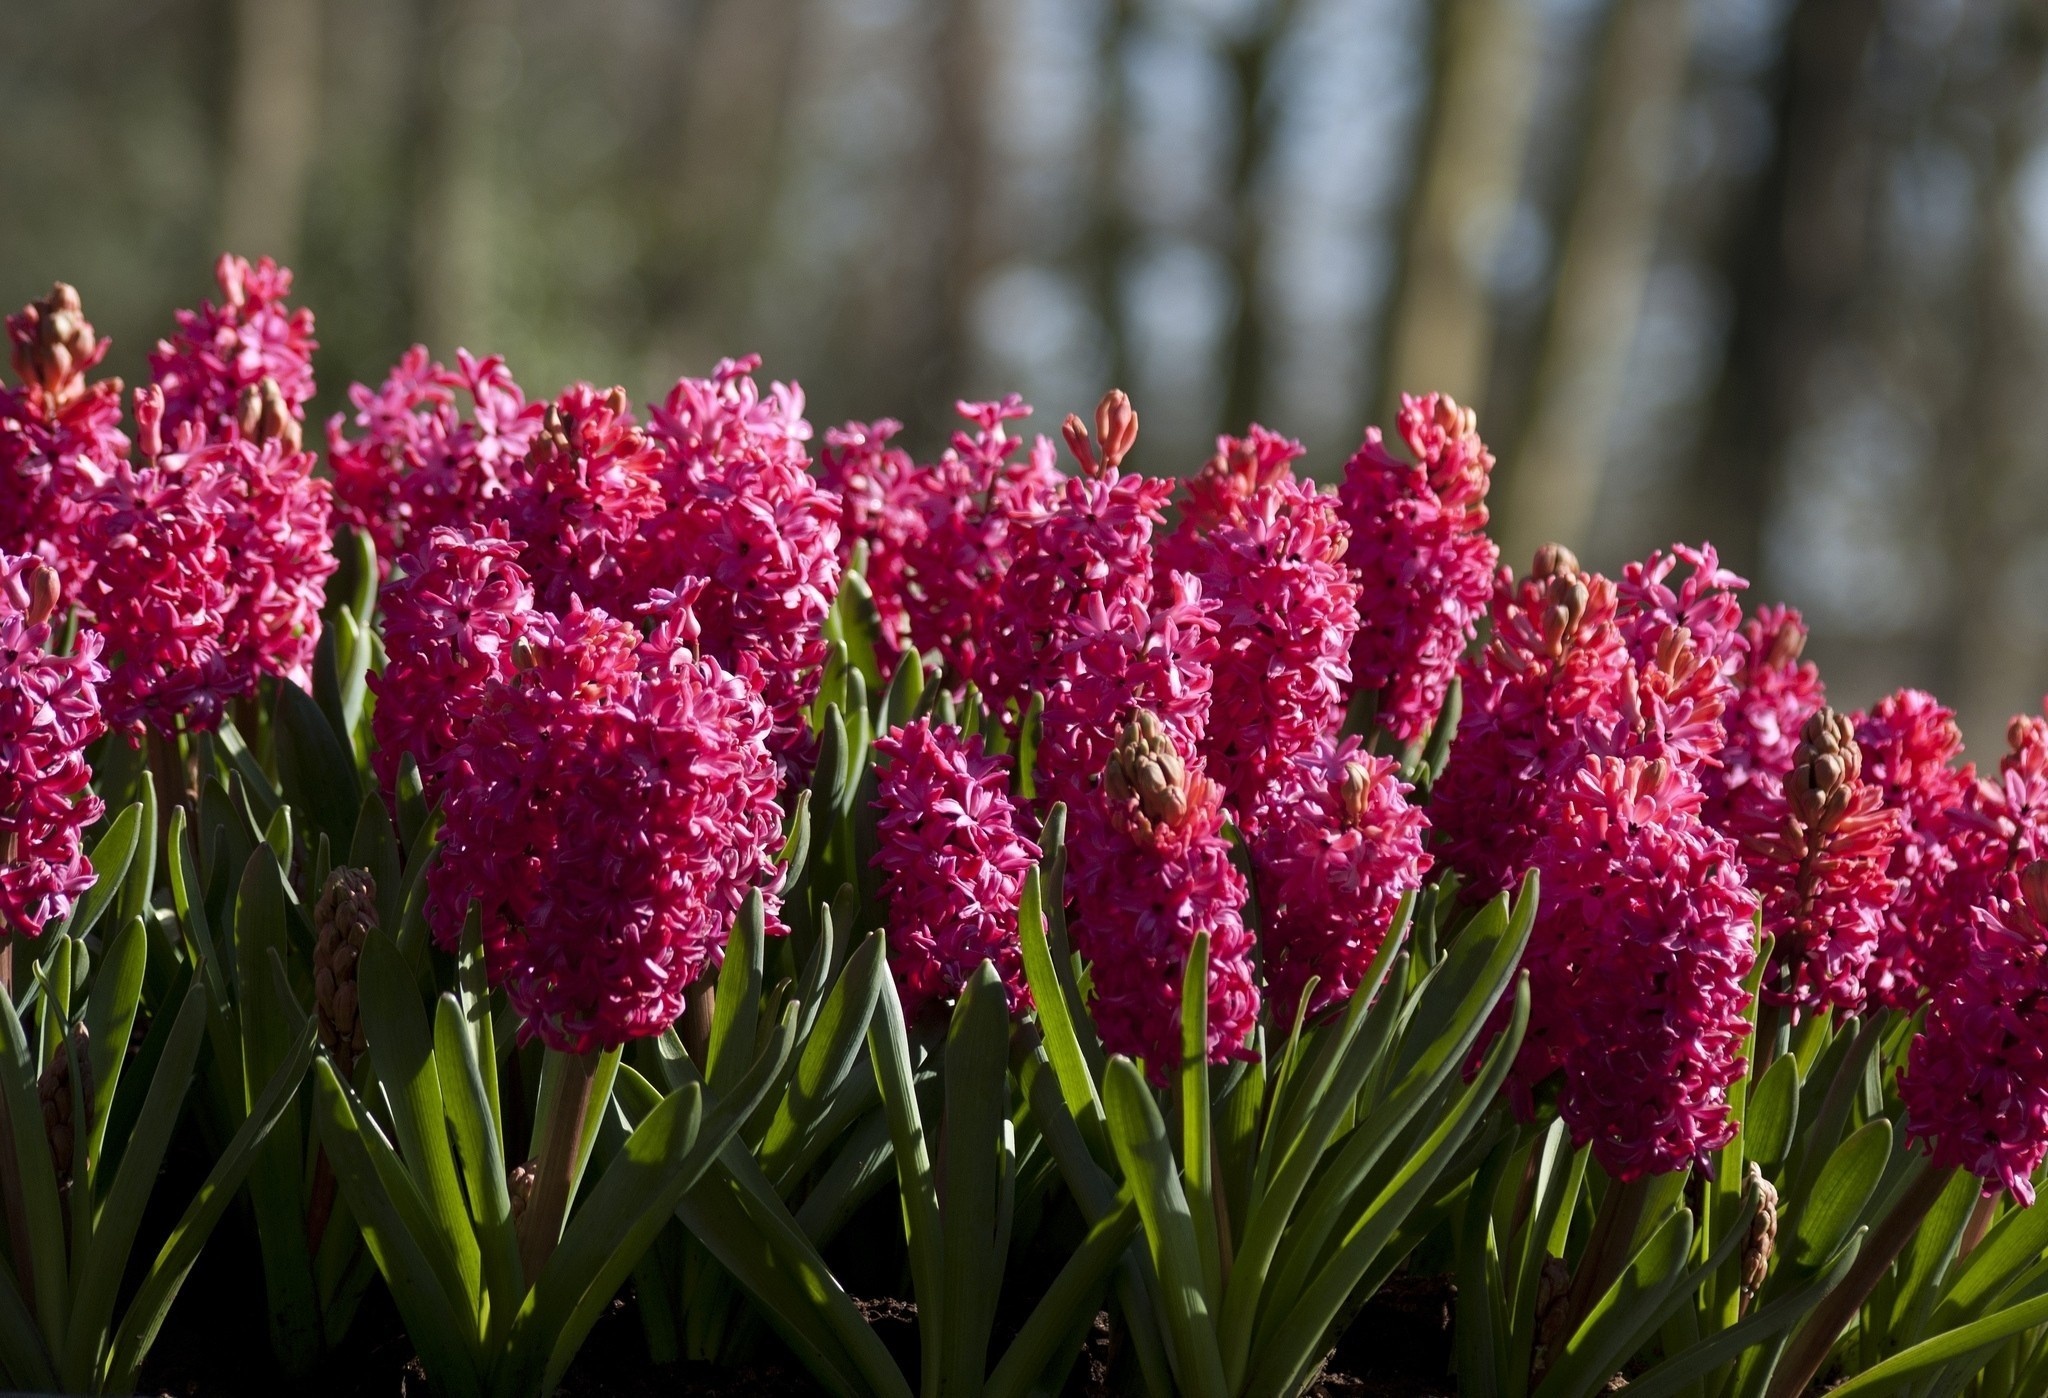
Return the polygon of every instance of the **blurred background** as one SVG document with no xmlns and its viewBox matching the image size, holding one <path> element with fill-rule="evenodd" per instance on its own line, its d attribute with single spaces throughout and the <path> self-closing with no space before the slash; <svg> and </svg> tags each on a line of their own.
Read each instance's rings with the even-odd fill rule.
<svg viewBox="0 0 2048 1398">
<path fill-rule="evenodd" d="M 132 382 L 175 307 L 212 294 L 210 263 L 222 247 L 287 260 L 319 322 L 322 416 L 414 342 L 503 353 L 531 395 L 579 377 L 651 395 L 724 355 L 760 350 L 771 376 L 801 380 L 816 424 L 891 414 L 921 454 L 944 444 L 953 398 L 1022 390 L 1044 429 L 1121 383 L 1143 415 L 1142 468 L 1185 473 L 1252 417 L 1305 440 L 1312 470 L 1329 479 L 1399 390 L 1443 389 L 1474 405 L 1497 455 L 1495 530 L 1517 568 L 1549 537 L 1605 569 L 1669 541 L 1710 538 L 1763 595 L 1803 607 L 1835 702 L 1858 705 L 1901 683 L 1932 687 L 1958 708 L 1979 761 L 1996 758 L 2007 713 L 2036 707 L 2048 674 L 2048 4 L 2041 0 L 65 0 L 0 0 L 0 300 L 13 307 L 69 279 Z"/>
</svg>

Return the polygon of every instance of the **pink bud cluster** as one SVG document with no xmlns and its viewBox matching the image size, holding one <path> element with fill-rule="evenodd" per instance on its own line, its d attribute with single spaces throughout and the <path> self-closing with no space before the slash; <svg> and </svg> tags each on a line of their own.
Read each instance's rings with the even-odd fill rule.
<svg viewBox="0 0 2048 1398">
<path fill-rule="evenodd" d="M 1293 756 L 1261 793 L 1249 819 L 1267 990 L 1284 1029 L 1312 978 L 1317 986 L 1306 1008 L 1312 1017 L 1348 1002 L 1383 944 L 1401 896 L 1418 890 L 1433 861 L 1423 848 L 1429 822 L 1420 808 L 1410 804 L 1393 760 L 1365 753 L 1356 737 L 1334 743 L 1326 739 Z"/>
<path fill-rule="evenodd" d="M 2048 925 L 2048 867 L 2036 862 L 2026 870 L 2020 899 L 1994 898 L 1978 912 L 1978 936 L 1953 978 L 1934 991 L 1921 1031 L 1914 1039 L 1898 1085 L 1905 1106 L 1909 1133 L 1922 1141 L 1936 1168 L 1962 1167 L 1983 1178 L 1987 1195 L 2002 1184 L 2023 1206 L 2034 1203 L 2033 1177 L 2048 1153 Z"/>
<path fill-rule="evenodd" d="M 429 877 L 429 917 L 441 945 L 453 948 L 472 902 L 477 906 L 489 973 L 542 1042 L 565 1052 L 583 1052 L 658 1033 L 680 1014 L 685 988 L 718 959 L 741 903 L 766 875 L 782 838 L 776 766 L 768 750 L 769 716 L 755 688 L 688 645 L 695 621 L 677 615 L 695 602 L 696 587 L 656 600 L 661 615 L 652 638 L 597 609 L 531 615 L 508 674 L 489 680 L 449 769 L 443 850 Z"/>
<path fill-rule="evenodd" d="M 1741 628 L 1744 647 L 1734 671 L 1735 694 L 1723 719 L 1728 738 L 1717 766 L 1705 773 L 1709 821 L 1727 829 L 1740 811 L 1752 822 L 1776 800 L 1776 792 L 1758 777 L 1782 778 L 1790 769 L 1802 724 L 1826 702 L 1817 667 L 1801 658 L 1808 633 L 1798 612 L 1790 607 L 1766 605 Z"/>
<path fill-rule="evenodd" d="M 1363 446 L 1346 465 L 1340 500 L 1351 532 L 1348 560 L 1359 577 L 1361 625 L 1350 658 L 1355 684 L 1379 695 L 1377 722 L 1399 741 L 1411 741 L 1435 722 L 1461 654 L 1474 636 L 1492 594 L 1497 548 L 1483 532 L 1489 516 L 1484 503 L 1494 459 L 1477 435 L 1475 416 L 1446 396 L 1403 397 L 1396 428 L 1416 464 L 1403 463 L 1386 449 L 1378 428 L 1368 429 Z"/>
<path fill-rule="evenodd" d="M 1222 793 L 1194 763 L 1184 762 L 1175 739 L 1150 715 L 1140 710 L 1126 728 L 1100 784 L 1071 810 L 1067 881 L 1073 909 L 1070 927 L 1075 946 L 1092 964 L 1092 1013 L 1105 1050 L 1143 1059 L 1153 1079 L 1162 1083 L 1181 1061 L 1181 984 L 1196 935 L 1209 935 L 1208 1050 L 1212 1063 L 1247 1057 L 1261 1001 L 1251 963 L 1252 941 L 1240 914 L 1248 892 L 1222 833 Z"/>
<path fill-rule="evenodd" d="M 1295 758 L 1338 730 L 1348 701 L 1351 641 L 1358 628 L 1358 587 L 1344 561 L 1349 536 L 1334 497 L 1294 478 L 1287 464 L 1302 453 L 1300 445 L 1254 426 L 1246 439 L 1222 438 L 1212 463 L 1188 485 L 1180 527 L 1157 548 L 1161 576 L 1180 570 L 1198 578 L 1203 596 L 1213 602 L 1218 636 L 1204 758 L 1240 819 L 1249 822 L 1259 794 Z"/>
<path fill-rule="evenodd" d="M 1754 963 L 1754 896 L 1744 887 L 1733 844 L 1699 820 L 1701 793 L 1690 774 L 1663 761 L 1606 757 L 1588 760 L 1565 785 L 1536 858 L 1544 873 L 1543 904 L 1525 963 L 1531 975 L 1532 1023 L 1509 1087 L 1526 1112 L 1534 1083 L 1561 1069 L 1560 1110 L 1577 1143 L 1590 1146 L 1603 1169 L 1620 1181 L 1699 1164 L 1732 1137 L 1727 1090 L 1742 1077 L 1748 995 L 1742 982 Z"/>
<path fill-rule="evenodd" d="M 921 719 L 877 739 L 875 749 L 882 761 L 877 784 L 877 852 L 872 862 L 885 876 L 881 891 L 889 909 L 888 954 L 907 1018 L 956 998 L 985 960 L 994 964 L 1014 1010 L 1028 1003 L 1017 931 L 1017 916 L 1025 875 L 1039 858 L 1039 847 L 1025 835 L 1008 790 L 1008 762 L 983 753 L 981 740 Z"/>
<path fill-rule="evenodd" d="M 53 618 L 61 601 L 57 572 L 38 559 L 0 552 L 0 942 L 17 935 L 38 936 L 50 921 L 64 919 L 95 878 L 82 849 L 82 833 L 102 816 L 103 804 L 90 790 L 86 748 L 105 732 L 97 686 L 106 679 L 96 632 L 80 631 L 67 655 L 52 653 Z"/>
<path fill-rule="evenodd" d="M 524 459 L 541 425 L 545 404 L 528 403 L 500 356 L 478 359 L 459 349 L 455 371 L 432 361 L 423 345 L 408 349 L 377 390 L 358 383 L 349 389 L 353 414 L 334 414 L 327 426 L 328 458 L 335 478 L 336 510 L 344 522 L 370 535 L 385 573 L 400 553 L 438 527 L 463 524 L 477 518 L 505 492 L 514 467 Z M 466 418 L 457 407 L 457 390 L 469 400 Z M 351 422 L 361 435 L 350 436 L 345 429 Z"/>
</svg>

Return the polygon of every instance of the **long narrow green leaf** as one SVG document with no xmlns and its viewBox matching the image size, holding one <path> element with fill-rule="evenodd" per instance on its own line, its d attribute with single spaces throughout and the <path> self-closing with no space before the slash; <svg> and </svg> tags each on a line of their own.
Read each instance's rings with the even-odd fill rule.
<svg viewBox="0 0 2048 1398">
<path fill-rule="evenodd" d="M 442 1106 L 456 1146 L 478 1242 L 492 1334 L 502 1334 L 517 1312 L 525 1290 L 497 1121 L 485 1091 L 476 1045 L 455 995 L 445 993 L 438 1002 L 434 1025 L 435 1043 L 434 1062 L 439 1078 Z"/>
<path fill-rule="evenodd" d="M 906 1027 L 893 977 L 882 977 L 876 1007 L 869 1033 L 869 1048 L 894 1147 L 913 1285 L 920 1304 L 919 1328 L 927 1395 L 934 1391 L 944 1361 L 940 1347 L 947 1301 L 942 1289 L 945 1263 L 944 1232 L 935 1177 L 917 1101 Z M 932 1298 L 928 1311 L 924 1298 Z"/>
<path fill-rule="evenodd" d="M 1137 1067 L 1128 1058 L 1111 1058 L 1103 1083 L 1110 1138 L 1138 1205 L 1173 1339 L 1174 1369 L 1181 1391 L 1196 1398 L 1223 1398 L 1227 1391 L 1222 1358 L 1210 1311 L 1203 1297 L 1201 1265 L 1189 1206 L 1175 1166 L 1163 1119 Z"/>
<path fill-rule="evenodd" d="M 452 1259 L 436 1260 L 436 1253 L 446 1255 L 446 1245 L 434 1233 L 425 1203 L 401 1169 L 379 1170 L 375 1155 L 382 1145 L 375 1126 L 336 1074 L 330 1061 L 323 1057 L 315 1064 L 315 1111 L 320 1137 L 338 1182 L 416 1349 L 439 1387 L 456 1398 L 477 1398 L 484 1392 L 474 1319 L 455 1285 Z"/>
<path fill-rule="evenodd" d="M 1798 1265 L 1813 1267 L 1832 1256 L 1868 1207 L 1891 1156 L 1893 1134 L 1890 1122 L 1881 1119 L 1870 1122 L 1845 1139 L 1833 1152 L 1817 1175 L 1810 1198 L 1790 1201 L 1794 1206 L 1788 1258 Z"/>
<path fill-rule="evenodd" d="M 771 1176 L 802 1144 L 804 1130 L 825 1109 L 829 1097 L 844 1083 L 858 1057 L 875 1011 L 881 981 L 886 974 L 882 933 L 871 933 L 849 960 L 813 1020 L 788 1092 L 762 1142 L 763 1167 Z"/>
<path fill-rule="evenodd" d="M 41 1114 L 34 1087 L 36 1054 L 9 995 L 0 990 L 0 1088 L 13 1141 L 13 1174 L 26 1214 L 33 1271 L 33 1305 L 46 1345 L 54 1355 L 63 1353 L 69 1310 L 69 1286 L 63 1223 L 53 1166 L 41 1124 Z"/>
<path fill-rule="evenodd" d="M 1078 1350 L 1079 1331 L 1092 1318 L 1111 1273 L 1141 1221 L 1135 1202 L 1125 1197 L 1114 1211 L 1096 1223 L 1053 1281 L 997 1365 L 982 1392 L 984 1398 L 1025 1398 L 1034 1392 L 1068 1345 Z"/>
<path fill-rule="evenodd" d="M 481 1296 L 481 1255 L 462 1193 L 445 1123 L 445 1108 L 434 1060 L 433 1039 L 411 975 L 394 943 L 380 930 L 370 932 L 357 967 L 359 1007 L 369 1047 L 370 1061 L 394 1130 L 401 1160 L 431 1211 L 437 1231 L 445 1239 L 472 1307 Z"/>
<path fill-rule="evenodd" d="M 1085 1139 L 1103 1129 L 1102 1105 L 1079 1038 L 1064 988 L 1056 970 L 1046 931 L 1040 870 L 1035 867 L 1026 871 L 1019 905 L 1018 928 L 1023 962 L 1045 1048 L 1062 1094 Z"/>
<path fill-rule="evenodd" d="M 1800 1090 L 1797 1060 L 1788 1054 L 1774 1061 L 1754 1089 L 1747 1110 L 1743 1131 L 1746 1156 L 1767 1168 L 1784 1160 L 1789 1151 L 1797 1121 Z"/>
<path fill-rule="evenodd" d="M 1537 1389 L 1534 1398 L 1574 1398 L 1600 1389 L 1629 1356 L 1638 1336 L 1653 1325 L 1666 1300 L 1686 1276 L 1685 1262 L 1691 1248 L 1693 1225 L 1691 1213 L 1681 1207 L 1669 1214 L 1595 1305 Z"/>
<path fill-rule="evenodd" d="M 713 1022 L 710 1033 L 705 1076 L 710 1090 L 724 1094 L 745 1072 L 756 1040 L 764 958 L 764 907 L 759 891 L 750 894 L 737 919 L 725 949 L 724 960 L 717 982 Z"/>
<path fill-rule="evenodd" d="M 1504 1390 L 1502 1368 L 1513 1360 L 1504 1308 L 1502 1268 L 1493 1215 L 1495 1194 L 1509 1162 L 1523 1159 L 1507 1141 L 1497 1147 L 1470 1190 L 1457 1239 L 1457 1275 L 1456 1318 L 1453 1333 L 1461 1398 L 1498 1398 Z"/>
<path fill-rule="evenodd" d="M 374 790 L 366 794 L 358 810 L 348 850 L 348 864 L 370 872 L 375 885 L 379 927 L 395 930 L 399 926 L 403 911 L 403 884 L 402 861 L 395 831 L 380 794 Z"/>
<path fill-rule="evenodd" d="M 63 928 L 72 937 L 82 939 L 92 932 L 108 909 L 122 892 L 127 875 L 141 839 L 143 807 L 139 802 L 128 806 L 119 813 L 92 849 L 89 857 L 95 880 L 80 898 Z"/>
<path fill-rule="evenodd" d="M 1181 1157 L 1184 1186 L 1193 1223 L 1204 1303 L 1212 1314 L 1222 1305 L 1221 1251 L 1217 1224 L 1208 1059 L 1208 1018 L 1209 936 L 1204 930 L 1197 933 L 1190 948 L 1181 986 L 1181 1060 L 1177 1071 L 1182 1132 Z"/>
<path fill-rule="evenodd" d="M 280 683 L 274 724 L 275 748 L 281 788 L 289 804 L 309 817 L 315 829 L 327 835 L 335 851 L 348 847 L 361 801 L 356 766 L 346 735 L 338 734 L 315 700 L 293 683 Z"/>
<path fill-rule="evenodd" d="M 30 1391 L 55 1392 L 60 1386 L 60 1381 L 37 1326 L 8 1268 L 0 1265 L 0 1379 Z"/>
<path fill-rule="evenodd" d="M 944 1074 L 946 1171 L 943 1186 L 943 1281 L 944 1289 L 941 1391 L 950 1395 L 978 1394 L 986 1376 L 988 1331 L 993 1320 L 1006 1259 L 999 1241 L 998 1202 L 1001 1174 L 1001 1135 L 1009 1103 L 1006 1075 L 1008 1024 L 1005 989 L 992 965 L 985 960 L 963 989 L 953 1013 L 946 1045 Z"/>
<path fill-rule="evenodd" d="M 1976 1321 L 1947 1330 L 1868 1369 L 1830 1391 L 1830 1398 L 1859 1398 L 1897 1390 L 1908 1381 L 1927 1375 L 1980 1349 L 2048 1322 L 2048 1294 L 1991 1313 Z"/>
<path fill-rule="evenodd" d="M 96 1178 L 111 1109 L 124 1067 L 147 969 L 148 941 L 145 925 L 138 917 L 127 920 L 109 944 L 103 962 L 97 967 L 85 1014 L 90 1050 L 91 1079 L 94 1094 L 82 1152 L 73 1155 L 88 1162 L 88 1184 Z"/>
</svg>

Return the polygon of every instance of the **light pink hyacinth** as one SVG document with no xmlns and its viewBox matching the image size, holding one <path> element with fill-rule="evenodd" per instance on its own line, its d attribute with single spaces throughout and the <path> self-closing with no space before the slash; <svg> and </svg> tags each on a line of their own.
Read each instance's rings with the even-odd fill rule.
<svg viewBox="0 0 2048 1398">
<path fill-rule="evenodd" d="M 1936 1168 L 1961 1167 L 1983 1178 L 1987 1196 L 2002 1184 L 2022 1206 L 2034 1203 L 2033 1177 L 2048 1153 L 2048 924 L 2048 867 L 2037 862 L 2024 869 L 2020 899 L 1994 898 L 1978 912 L 1978 935 L 1952 981 L 1934 990 L 1923 1028 L 1913 1041 L 1898 1087 L 1905 1106 L 1907 1132 L 1922 1142 Z"/>
<path fill-rule="evenodd" d="M 267 379 L 273 381 L 293 421 L 301 422 L 315 388 L 311 357 L 317 347 L 311 310 L 287 306 L 293 274 L 266 257 L 253 264 L 233 254 L 222 254 L 214 270 L 222 301 L 177 312 L 177 330 L 151 350 L 150 361 L 153 382 L 164 391 L 166 432 L 174 438 L 188 427 L 215 441 L 238 433 L 244 395 Z"/>
<path fill-rule="evenodd" d="M 1560 1111 L 1577 1144 L 1588 1145 L 1604 1170 L 1621 1182 L 1700 1164 L 1732 1137 L 1727 1090 L 1742 1079 L 1748 996 L 1742 982 L 1754 963 L 1755 897 L 1744 887 L 1733 843 L 1700 821 L 1701 792 L 1691 775 L 1665 761 L 1588 758 L 1564 784 L 1535 859 L 1543 871 L 1542 906 L 1524 963 L 1531 976 L 1532 1021 L 1508 1088 L 1526 1118 L 1534 1085 L 1561 1070 Z"/>
<path fill-rule="evenodd" d="M 962 738 L 957 728 L 934 728 L 928 719 L 920 719 L 875 740 L 879 768 L 876 806 L 878 849 L 872 864 L 885 875 L 881 892 L 888 909 L 889 960 L 908 1018 L 956 998 L 984 961 L 991 962 L 1002 979 L 1012 1011 L 1029 1002 L 1017 932 L 1017 916 L 1025 875 L 1039 859 L 1039 847 L 1025 835 L 1008 791 L 1008 759 L 984 754 L 979 736 Z"/>
<path fill-rule="evenodd" d="M 379 387 L 350 386 L 351 414 L 335 413 L 327 425 L 328 457 L 335 479 L 337 512 L 344 522 L 371 535 L 385 576 L 397 556 L 437 527 L 469 524 L 506 491 L 513 469 L 524 459 L 540 429 L 546 404 L 528 403 L 500 356 L 479 359 L 459 348 L 454 371 L 431 360 L 424 345 L 408 349 Z M 467 414 L 458 407 L 458 390 L 468 402 Z"/>
<path fill-rule="evenodd" d="M 1409 802 L 1393 761 L 1364 752 L 1357 737 L 1335 743 L 1327 739 L 1298 754 L 1262 790 L 1250 820 L 1252 860 L 1262 922 L 1260 938 L 1267 990 L 1285 1029 L 1311 977 L 1318 983 L 1307 1010 L 1312 1017 L 1348 1002 L 1383 943 L 1400 897 L 1419 888 L 1433 861 L 1423 848 L 1429 824 L 1423 811 Z"/>
<path fill-rule="evenodd" d="M 61 597 L 57 572 L 39 559 L 0 552 L 0 944 L 12 936 L 38 936 L 51 921 L 65 919 L 95 878 L 82 846 L 82 834 L 103 815 L 103 803 L 90 791 L 86 749 L 105 731 L 97 689 L 108 673 L 99 662 L 101 639 L 90 629 L 79 632 L 68 655 L 53 654 L 49 648 Z"/>
<path fill-rule="evenodd" d="M 1351 533 L 1348 561 L 1359 577 L 1362 624 L 1352 650 L 1351 669 L 1357 686 L 1380 694 L 1377 723 L 1402 742 L 1414 739 L 1436 721 L 1461 654 L 1473 638 L 1493 593 L 1498 550 L 1484 532 L 1488 517 L 1485 503 L 1494 458 L 1477 435 L 1475 416 L 1444 395 L 1404 396 L 1396 427 L 1416 464 L 1401 461 L 1386 450 L 1379 428 L 1368 428 L 1363 446 L 1346 465 L 1340 498 Z"/>
<path fill-rule="evenodd" d="M 659 1033 L 680 1014 L 685 988 L 720 958 L 733 921 L 748 892 L 763 884 L 781 840 L 776 768 L 767 746 L 769 718 L 757 690 L 687 644 L 695 623 L 675 614 L 695 601 L 696 584 L 657 600 L 654 637 L 596 610 L 538 616 L 524 636 L 512 674 L 492 682 L 451 766 L 442 857 L 430 874 L 429 915 L 441 945 L 453 947 L 472 899 L 478 903 L 488 969 L 533 1033 L 552 1048 L 576 1054 Z"/>
</svg>

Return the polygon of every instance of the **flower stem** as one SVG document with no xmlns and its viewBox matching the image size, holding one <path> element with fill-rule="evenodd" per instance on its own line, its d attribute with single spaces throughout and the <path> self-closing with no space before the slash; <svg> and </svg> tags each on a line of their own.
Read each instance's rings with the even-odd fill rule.
<svg viewBox="0 0 2048 1398">
<path fill-rule="evenodd" d="M 1647 1202 L 1652 1177 L 1643 1175 L 1628 1183 L 1613 1183 L 1602 1202 L 1572 1283 L 1564 1335 L 1571 1336 L 1626 1264 Z"/>
<path fill-rule="evenodd" d="M 1909 1182 L 1892 1208 L 1874 1228 L 1842 1281 L 1817 1305 L 1793 1339 L 1776 1370 L 1766 1398 L 1799 1398 L 1820 1371 L 1838 1338 L 1904 1248 L 1951 1179 L 1955 1171 L 1930 1168 L 1921 1163 L 1917 1176 Z"/>
<path fill-rule="evenodd" d="M 520 1224 L 520 1253 L 526 1285 L 533 1286 L 562 1235 L 601 1053 L 593 1050 L 582 1054 L 561 1056 L 563 1067 L 559 1091 L 544 1122 L 541 1154 L 538 1159 L 532 1195 Z"/>
</svg>

